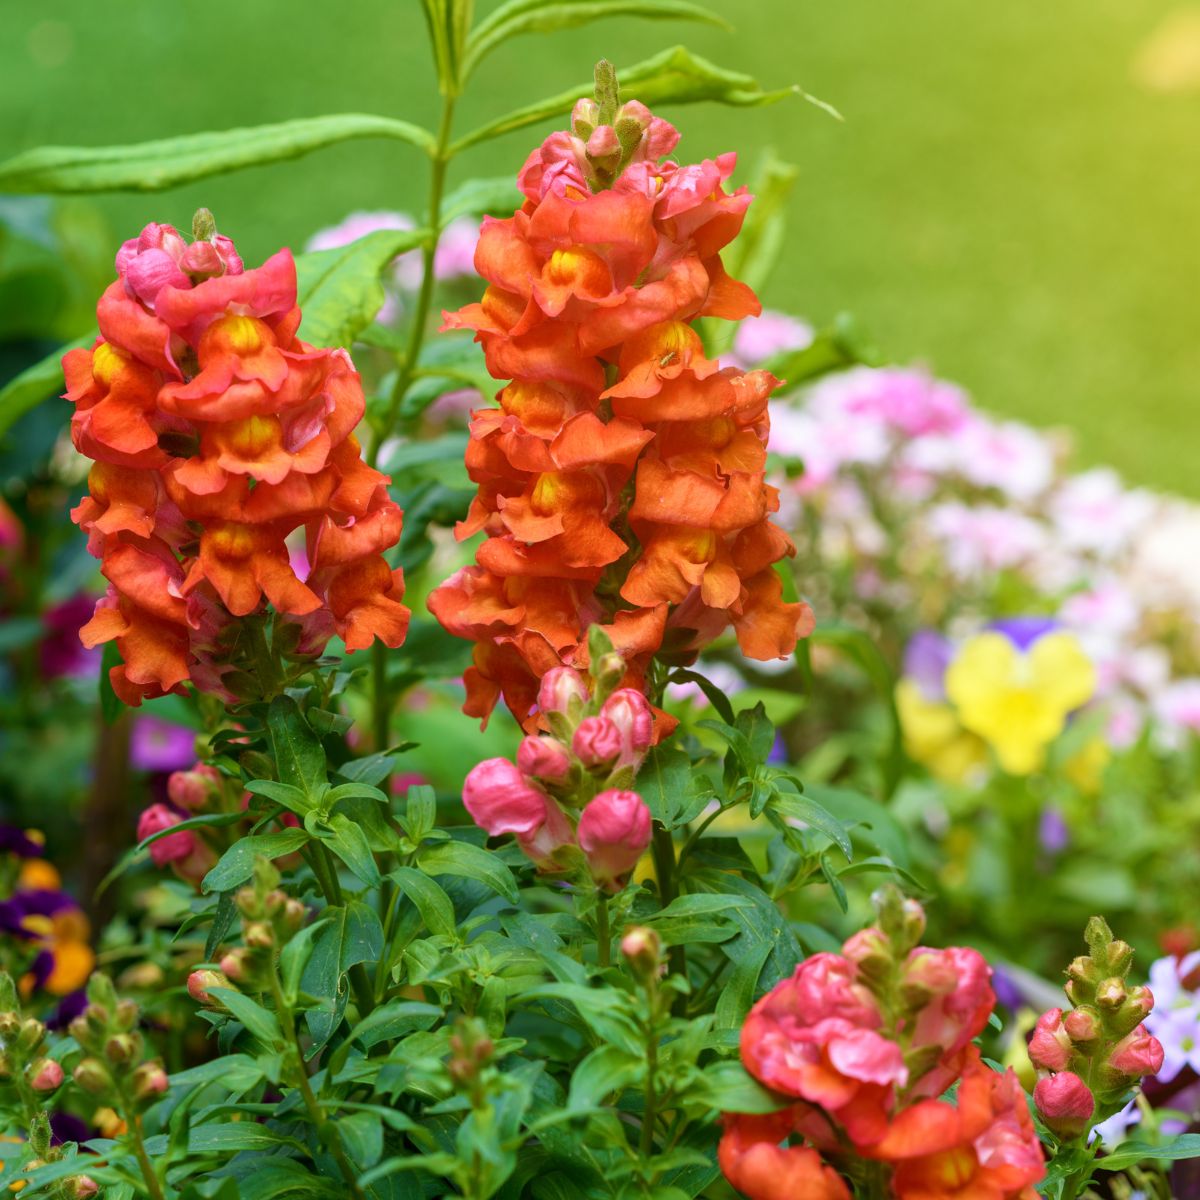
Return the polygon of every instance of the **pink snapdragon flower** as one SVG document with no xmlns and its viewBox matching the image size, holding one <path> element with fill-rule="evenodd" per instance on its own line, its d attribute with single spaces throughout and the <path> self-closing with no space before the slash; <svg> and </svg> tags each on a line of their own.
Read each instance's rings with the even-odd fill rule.
<svg viewBox="0 0 1200 1200">
<path fill-rule="evenodd" d="M 596 882 L 610 891 L 618 891 L 651 842 L 652 818 L 648 808 L 640 796 L 630 791 L 611 789 L 602 792 L 585 806 L 580 817 L 577 832 L 579 845 L 586 857 L 589 869 Z"/>
</svg>

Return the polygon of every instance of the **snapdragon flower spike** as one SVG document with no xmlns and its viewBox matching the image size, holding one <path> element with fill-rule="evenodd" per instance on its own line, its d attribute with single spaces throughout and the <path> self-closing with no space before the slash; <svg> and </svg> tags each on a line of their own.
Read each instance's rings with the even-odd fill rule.
<svg viewBox="0 0 1200 1200">
<path fill-rule="evenodd" d="M 851 937 L 840 954 L 814 954 L 754 1005 L 741 1032 L 741 1058 L 748 1072 L 788 1105 L 768 1118 L 728 1116 L 719 1159 L 728 1180 L 752 1197 L 770 1200 L 790 1194 L 781 1182 L 793 1171 L 815 1195 L 838 1194 L 831 1169 L 869 1158 L 887 1164 L 891 1195 L 913 1199 L 977 1195 L 1002 1200 L 1025 1200 L 1044 1173 L 1043 1158 L 1022 1092 L 1012 1072 L 1001 1075 L 985 1067 L 972 1040 L 983 1030 L 994 1003 L 987 965 L 974 951 L 959 947 L 934 949 L 917 944 L 925 927 L 920 907 L 890 889 L 876 896 L 880 924 Z M 956 1105 L 939 1099 L 955 1081 L 960 1084 Z M 795 1134 L 805 1145 L 780 1145 Z"/>
<path fill-rule="evenodd" d="M 400 537 L 401 512 L 386 494 L 387 479 L 364 464 L 352 432 L 365 411 L 361 383 L 345 350 L 318 349 L 300 340 L 295 264 L 289 251 L 281 250 L 260 267 L 247 271 L 229 239 L 216 235 L 207 210 L 200 210 L 190 245 L 171 226 L 151 224 L 117 255 L 118 277 L 96 305 L 101 337 L 91 349 L 73 349 L 63 359 L 75 447 L 94 461 L 87 495 L 71 515 L 85 532 L 110 588 L 80 635 L 88 647 L 115 639 L 124 663 L 111 670 L 112 687 L 129 705 L 194 685 L 232 698 L 224 679 L 234 670 L 238 619 L 269 612 L 301 628 L 304 653 L 318 654 L 336 633 L 352 652 L 379 638 L 394 647 L 404 639 L 409 614 L 402 604 L 403 578 L 382 556 Z M 304 579 L 292 567 L 285 538 L 303 530 L 310 569 Z"/>
<path fill-rule="evenodd" d="M 1132 961 L 1132 949 L 1125 942 L 1115 939 L 1103 918 L 1093 916 L 1085 932 L 1090 954 L 1075 959 L 1070 965 L 1065 990 L 1073 1007 L 1069 1010 L 1051 1009 L 1040 1015 L 1028 1046 L 1030 1059 L 1040 1074 L 1034 1100 L 1047 1125 L 1064 1140 L 1078 1137 L 1122 1108 L 1129 1090 L 1144 1076 L 1157 1074 L 1164 1062 L 1164 1048 L 1143 1021 L 1154 1009 L 1154 998 L 1149 988 L 1125 983 Z"/>
<path fill-rule="evenodd" d="M 764 478 L 769 395 L 778 382 L 766 371 L 743 372 L 708 360 L 690 323 L 702 315 L 737 320 L 761 310 L 751 290 L 725 273 L 719 252 L 737 235 L 751 198 L 745 189 L 726 191 L 735 155 L 685 166 L 663 158 L 678 142 L 678 132 L 635 100 L 621 106 L 610 67 L 600 64 L 596 99 L 578 102 L 570 130 L 552 134 L 529 158 L 517 179 L 526 201 L 510 219 L 485 219 L 476 252 L 475 268 L 489 284 L 481 302 L 446 316 L 446 327 L 474 329 L 492 376 L 505 382 L 495 407 L 474 413 L 465 463 L 478 491 L 458 536 L 487 535 L 475 560 L 430 595 L 430 609 L 449 631 L 476 643 L 464 711 L 485 720 L 501 697 L 529 733 L 539 728 L 538 681 L 557 667 L 587 665 L 587 627 L 601 624 L 627 663 L 626 686 L 639 689 L 655 654 L 686 663 L 731 625 L 745 654 L 760 659 L 786 657 L 812 625 L 807 605 L 785 603 L 774 564 L 795 549 L 769 518 L 779 500 Z"/>
</svg>

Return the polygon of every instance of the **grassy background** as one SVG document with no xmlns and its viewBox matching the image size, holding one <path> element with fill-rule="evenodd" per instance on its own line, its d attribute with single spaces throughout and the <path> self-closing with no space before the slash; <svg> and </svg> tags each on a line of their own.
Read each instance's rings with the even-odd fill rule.
<svg viewBox="0 0 1200 1200">
<path fill-rule="evenodd" d="M 984 406 L 1040 423 L 1070 425 L 1086 461 L 1110 461 L 1133 479 L 1200 495 L 1196 472 L 1200 359 L 1197 319 L 1200 93 L 1149 89 L 1136 83 L 1130 64 L 1179 0 L 1012 0 L 992 5 L 949 0 L 844 0 L 822 5 L 791 0 L 709 0 L 738 27 L 735 34 L 672 22 L 606 21 L 579 32 L 513 41 L 484 65 L 460 109 L 458 130 L 583 80 L 597 56 L 629 64 L 678 41 L 723 64 L 755 73 L 768 87 L 798 81 L 846 114 L 842 125 L 797 100 L 766 109 L 725 110 L 709 105 L 671 113 L 685 132 L 681 153 L 695 157 L 737 147 L 746 165 L 767 145 L 802 168 L 791 204 L 791 237 L 764 300 L 822 322 L 843 308 L 857 313 L 891 357 L 924 360 L 967 386 Z M 333 111 L 382 112 L 430 123 L 436 106 L 417 0 L 176 0 L 50 1 L 7 6 L 0 62 L 0 157 L 45 142 L 101 145 Z M 150 218 L 186 225 L 195 206 L 207 203 L 250 260 L 305 237 L 355 208 L 420 208 L 426 165 L 416 152 L 394 143 L 358 142 L 299 160 L 161 194 L 101 197 L 98 202 L 116 234 L 127 237 Z M 526 131 L 480 148 L 456 166 L 451 180 L 515 170 L 536 138 Z"/>
</svg>

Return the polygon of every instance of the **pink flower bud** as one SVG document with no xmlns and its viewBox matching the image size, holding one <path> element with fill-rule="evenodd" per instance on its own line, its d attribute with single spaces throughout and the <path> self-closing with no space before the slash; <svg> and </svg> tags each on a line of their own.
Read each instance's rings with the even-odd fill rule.
<svg viewBox="0 0 1200 1200">
<path fill-rule="evenodd" d="M 622 688 L 613 693 L 605 702 L 601 710 L 601 715 L 613 723 L 621 734 L 621 748 L 618 765 L 635 767 L 640 764 L 646 752 L 653 743 L 653 714 L 648 701 L 641 692 L 631 688 Z"/>
<path fill-rule="evenodd" d="M 595 100 L 588 98 L 580 98 L 576 103 L 572 111 L 571 124 L 572 130 L 577 137 L 586 140 L 599 122 L 599 108 Z"/>
<path fill-rule="evenodd" d="M 149 846 L 152 860 L 160 867 L 188 858 L 196 848 L 195 837 L 190 830 L 162 837 Z M 183 818 L 164 804 L 157 803 L 144 810 L 139 817 L 137 835 L 139 841 L 181 823 Z"/>
<path fill-rule="evenodd" d="M 642 125 L 644 129 L 649 127 L 654 118 L 647 106 L 636 100 L 631 100 L 623 104 L 617 115 L 617 121 L 626 120 L 635 121 Z"/>
<path fill-rule="evenodd" d="M 1063 1025 L 1063 1013 L 1061 1009 L 1051 1009 L 1042 1014 L 1038 1020 L 1028 1048 L 1030 1058 L 1035 1067 L 1053 1071 L 1061 1071 L 1066 1067 L 1073 1049 L 1071 1039 Z"/>
<path fill-rule="evenodd" d="M 622 733 L 615 723 L 604 716 L 586 717 L 577 728 L 572 741 L 572 749 L 585 768 L 592 769 L 605 767 L 614 762 L 622 750 Z"/>
<path fill-rule="evenodd" d="M 661 966 L 662 946 L 660 937 L 652 928 L 635 926 L 627 931 L 623 936 L 620 943 L 620 950 L 635 977 L 642 980 L 646 980 L 657 974 Z"/>
<path fill-rule="evenodd" d="M 1160 1042 L 1150 1034 L 1144 1025 L 1140 1025 L 1113 1047 L 1109 1059 L 1109 1065 L 1121 1074 L 1134 1077 L 1157 1074 L 1163 1065 L 1164 1049 Z"/>
<path fill-rule="evenodd" d="M 1064 1029 L 1072 1042 L 1083 1043 L 1093 1042 L 1101 1036 L 1103 1029 L 1100 1019 L 1095 1010 L 1085 1006 L 1080 1006 L 1067 1013 L 1062 1023 Z"/>
<path fill-rule="evenodd" d="M 621 150 L 619 139 L 613 125 L 603 125 L 595 128 L 587 140 L 586 146 L 589 157 L 595 159 L 600 159 L 619 155 Z"/>
<path fill-rule="evenodd" d="M 80 1175 L 71 1178 L 68 1182 L 70 1193 L 74 1200 L 86 1200 L 98 1194 L 99 1190 L 98 1184 L 88 1175 Z"/>
<path fill-rule="evenodd" d="M 556 739 L 548 736 L 528 736 L 521 742 L 517 756 L 517 767 L 526 776 L 551 783 L 562 783 L 570 774 L 572 762 L 570 754 L 565 746 Z"/>
<path fill-rule="evenodd" d="M 160 1062 L 153 1060 L 143 1063 L 137 1067 L 132 1076 L 133 1094 L 136 1099 L 142 1101 L 151 1100 L 167 1091 L 169 1084 L 169 1079 Z"/>
<path fill-rule="evenodd" d="M 1034 1101 L 1046 1124 L 1062 1138 L 1076 1138 L 1088 1128 L 1095 1110 L 1095 1099 L 1089 1088 L 1079 1076 L 1069 1071 L 1062 1071 L 1039 1080 L 1034 1091 Z"/>
<path fill-rule="evenodd" d="M 554 799 L 546 798 L 544 802 L 544 819 L 536 829 L 526 834 L 518 833 L 517 840 L 523 851 L 543 871 L 562 869 L 564 864 L 559 864 L 558 851 L 575 843 L 575 829 Z"/>
<path fill-rule="evenodd" d="M 538 695 L 538 708 L 545 713 L 557 713 L 570 716 L 573 704 L 580 712 L 589 700 L 589 692 L 584 678 L 578 671 L 568 667 L 556 667 L 548 671 L 542 678 Z"/>
<path fill-rule="evenodd" d="M 230 982 L 227 977 L 220 972 L 210 969 L 198 969 L 189 974 L 186 985 L 189 996 L 198 1003 L 206 1005 L 212 1005 L 219 1004 L 219 1000 L 210 995 L 208 988 L 230 988 Z"/>
<path fill-rule="evenodd" d="M 579 844 L 586 856 L 593 878 L 610 890 L 619 890 L 619 880 L 633 869 L 651 840 L 652 826 L 651 814 L 641 797 L 632 791 L 606 790 L 594 798 L 583 810 L 577 828 Z"/>
<path fill-rule="evenodd" d="M 512 833 L 522 836 L 531 836 L 546 822 L 547 795 L 528 780 L 511 761 L 501 758 L 493 758 L 480 763 L 470 770 L 463 787 L 463 802 L 473 820 L 491 836 Z"/>
<path fill-rule="evenodd" d="M 48 1058 L 44 1058 L 31 1065 L 29 1079 L 30 1085 L 36 1092 L 52 1092 L 60 1086 L 64 1078 L 64 1073 L 60 1063 Z"/>
<path fill-rule="evenodd" d="M 170 775 L 167 786 L 168 796 L 172 803 L 181 808 L 194 812 L 206 808 L 219 793 L 221 777 L 218 771 L 208 764 L 198 763 L 188 770 L 175 772 Z"/>
</svg>

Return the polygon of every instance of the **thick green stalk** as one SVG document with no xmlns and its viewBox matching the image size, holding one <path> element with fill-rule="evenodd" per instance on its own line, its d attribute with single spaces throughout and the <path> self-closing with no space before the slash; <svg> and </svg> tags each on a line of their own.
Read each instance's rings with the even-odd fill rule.
<svg viewBox="0 0 1200 1200">
<path fill-rule="evenodd" d="M 450 136 L 456 97 L 448 95 L 443 98 L 442 116 L 432 161 L 428 207 L 430 237 L 423 250 L 423 269 L 422 280 L 411 320 L 408 343 L 383 423 L 376 432 L 370 455 L 370 465 L 376 466 L 382 444 L 393 432 L 400 406 L 418 372 L 418 360 L 424 341 L 435 281 L 434 261 L 440 236 L 441 210 L 447 169 L 451 160 Z"/>
<path fill-rule="evenodd" d="M 276 967 L 272 963 L 269 979 L 270 987 L 280 1025 L 288 1042 L 294 1050 L 299 1089 L 319 1141 L 328 1148 L 336 1163 L 350 1194 L 358 1200 L 363 1200 L 363 1194 L 358 1185 L 358 1175 L 347 1155 L 338 1128 L 324 1114 L 310 1082 L 299 1032 L 292 1013 L 284 998 Z"/>
<path fill-rule="evenodd" d="M 652 853 L 660 898 L 664 907 L 670 904 L 678 895 L 676 874 L 677 868 L 673 838 L 669 830 L 656 823 L 653 830 Z M 672 974 L 687 976 L 686 952 L 682 945 L 673 945 L 668 952 L 668 963 Z M 681 995 L 676 1003 L 682 1011 L 686 998 Z"/>
<path fill-rule="evenodd" d="M 608 896 L 600 892 L 597 899 L 597 931 L 598 963 L 601 968 L 609 968 L 611 961 L 611 937 Z"/>
<path fill-rule="evenodd" d="M 147 1190 L 153 1200 L 165 1200 L 164 1193 L 151 1160 L 145 1148 L 141 1119 L 134 1105 L 127 1100 L 123 1092 L 120 1093 L 122 1113 Z"/>
</svg>

